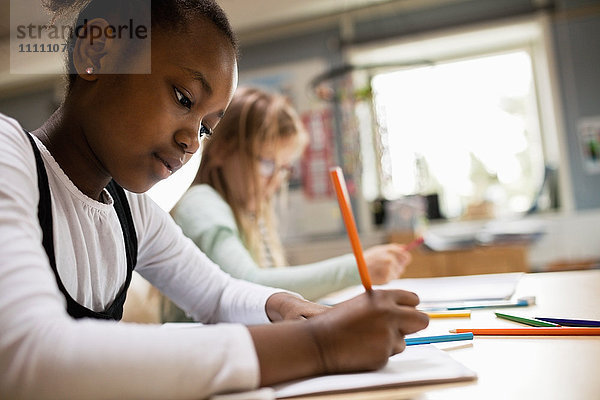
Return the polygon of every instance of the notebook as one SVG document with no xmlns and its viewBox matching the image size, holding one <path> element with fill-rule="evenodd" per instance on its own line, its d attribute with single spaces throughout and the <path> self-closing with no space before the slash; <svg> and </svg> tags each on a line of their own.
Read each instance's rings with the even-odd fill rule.
<svg viewBox="0 0 600 400">
<path fill-rule="evenodd" d="M 492 300 L 500 300 L 509 299 L 514 293 L 523 273 L 503 273 L 501 274 L 491 274 L 460 276 L 402 279 L 394 280 L 384 285 L 374 286 L 374 289 L 401 289 L 414 292 L 419 296 L 421 306 L 425 307 L 430 303 L 454 302 L 463 301 Z M 355 286 L 336 292 L 319 300 L 321 304 L 333 305 L 361 294 L 365 290 L 360 286 Z"/>
<path fill-rule="evenodd" d="M 411 386 L 468 381 L 474 381 L 477 377 L 475 373 L 454 359 L 446 352 L 432 345 L 408 346 L 403 352 L 390 357 L 387 365 L 382 369 L 371 372 L 328 375 L 292 381 L 273 386 L 277 398 L 281 399 L 299 396 L 329 393 L 339 393 L 378 388 L 407 387 Z"/>
</svg>

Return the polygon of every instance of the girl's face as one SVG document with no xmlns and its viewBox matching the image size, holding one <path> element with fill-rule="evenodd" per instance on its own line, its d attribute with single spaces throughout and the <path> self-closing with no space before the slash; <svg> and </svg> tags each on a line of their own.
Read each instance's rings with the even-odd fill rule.
<svg viewBox="0 0 600 400">
<path fill-rule="evenodd" d="M 294 134 L 284 139 L 279 140 L 273 144 L 264 146 L 257 159 L 256 171 L 258 172 L 258 190 L 262 197 L 266 200 L 270 199 L 280 188 L 282 184 L 288 177 L 291 171 L 293 162 L 297 159 L 298 153 L 298 143 Z"/>
<path fill-rule="evenodd" d="M 120 185 L 133 192 L 144 192 L 182 167 L 199 148 L 201 136 L 216 126 L 232 98 L 237 82 L 237 68 L 235 52 L 227 38 L 210 23 L 200 21 L 196 24 L 190 24 L 186 33 L 165 32 L 161 30 L 153 30 L 151 50 L 151 75 L 98 75 L 97 79 L 83 95 L 81 100 L 88 114 L 83 119 L 83 132 L 100 169 L 116 180 Z M 134 55 L 129 62 L 137 62 Z"/>
</svg>

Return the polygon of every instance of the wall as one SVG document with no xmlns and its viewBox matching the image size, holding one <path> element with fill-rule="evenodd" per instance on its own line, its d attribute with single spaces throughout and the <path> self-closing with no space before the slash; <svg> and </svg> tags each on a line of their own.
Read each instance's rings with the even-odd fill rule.
<svg viewBox="0 0 600 400">
<path fill-rule="evenodd" d="M 585 170 L 578 132 L 578 123 L 582 118 L 591 117 L 600 117 L 600 1 L 571 1 L 562 0 L 561 9 L 557 16 L 553 31 L 556 53 L 556 59 L 559 70 L 565 128 L 567 138 L 572 185 L 576 209 L 580 210 L 591 209 L 600 207 L 600 173 L 591 174 Z"/>
<path fill-rule="evenodd" d="M 4 98 L 0 98 L 0 112 L 18 120 L 25 129 L 30 130 L 36 129 L 42 125 L 53 112 L 57 103 L 54 87 L 34 90 L 36 91 Z"/>
</svg>

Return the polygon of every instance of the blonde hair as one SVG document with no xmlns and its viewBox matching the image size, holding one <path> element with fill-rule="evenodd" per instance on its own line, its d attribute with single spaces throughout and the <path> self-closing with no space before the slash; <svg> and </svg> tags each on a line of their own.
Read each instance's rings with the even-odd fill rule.
<svg viewBox="0 0 600 400">
<path fill-rule="evenodd" d="M 257 192 L 259 176 L 256 162 L 260 154 L 260 150 L 265 146 L 291 139 L 295 140 L 299 157 L 308 142 L 308 136 L 297 113 L 286 97 L 256 88 L 248 87 L 239 87 L 222 120 L 216 128 L 212 137 L 205 142 L 199 169 L 194 184 L 208 184 L 223 197 L 232 210 L 243 241 L 252 256 L 259 266 L 264 267 L 266 260 L 265 250 L 260 239 L 268 246 L 274 267 L 286 265 L 285 256 L 277 228 L 277 219 L 273 208 L 272 199 L 267 199 Z M 232 171 L 241 179 L 236 182 L 226 179 L 224 171 L 225 167 Z M 247 207 L 250 199 L 254 199 L 255 215 L 248 214 Z M 264 221 L 264 230 L 261 234 L 259 222 Z"/>
</svg>

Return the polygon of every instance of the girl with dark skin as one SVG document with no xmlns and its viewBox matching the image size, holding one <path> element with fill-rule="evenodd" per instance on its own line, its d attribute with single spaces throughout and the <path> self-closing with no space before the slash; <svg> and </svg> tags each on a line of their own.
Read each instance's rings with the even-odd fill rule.
<svg viewBox="0 0 600 400">
<path fill-rule="evenodd" d="M 205 322 L 240 322 L 246 325 L 214 325 L 176 332 L 149 326 L 91 320 L 74 320 L 60 307 L 65 305 L 43 253 L 35 209 L 38 196 L 34 176 L 24 175 L 33 161 L 23 167 L 0 161 L 0 176 L 23 177 L 22 187 L 0 189 L 0 220 L 6 221 L 0 228 L 0 344 L 0 367 L 5 372 L 0 379 L 0 392 L 11 398 L 54 398 L 76 393 L 78 398 L 106 398 L 118 393 L 119 398 L 156 398 L 171 390 L 169 398 L 203 397 L 219 391 L 245 390 L 312 375 L 369 370 L 384 366 L 389 356 L 404 350 L 404 335 L 426 328 L 428 316 L 416 310 L 417 295 L 399 290 L 369 292 L 329 309 L 292 294 L 232 279 L 213 266 L 197 249 L 157 211 L 143 209 L 153 207 L 142 193 L 177 171 L 199 149 L 202 138 L 210 133 L 225 113 L 237 85 L 237 49 L 230 31 L 214 1 L 152 1 L 151 74 L 114 74 L 120 62 L 143 63 L 149 49 L 131 53 L 126 44 L 105 34 L 91 42 L 84 37 L 75 39 L 70 61 L 70 85 L 63 103 L 47 122 L 33 133 L 86 201 L 106 203 L 106 187 L 112 179 L 127 192 L 138 236 L 138 268 L 143 275 L 185 309 L 196 307 L 232 308 L 241 317 L 231 320 L 212 310 Z M 239 367 L 251 377 L 240 385 L 240 371 L 227 373 L 231 359 L 217 353 L 238 342 L 249 334 L 248 348 L 255 354 L 256 364 Z M 25 134 L 14 140 L 16 121 L 3 117 L 0 121 L 3 152 L 9 152 L 7 143 L 26 143 Z M 245 305 L 255 300 L 273 323 L 259 324 L 247 323 Z M 186 17 L 173 26 L 153 9 L 164 4 L 167 10 L 175 7 Z M 196 293 L 198 282 L 193 274 L 200 270 L 222 289 L 205 288 L 205 293 Z M 87 28 L 97 27 L 105 33 L 112 15 L 87 18 Z M 159 266 L 179 256 L 169 249 L 184 249 L 190 259 L 176 266 Z M 227 297 L 229 288 L 242 285 L 244 300 Z M 177 370 L 176 377 L 161 373 L 162 364 Z M 153 237 L 169 232 L 169 245 L 161 243 Z M 75 286 L 86 278 L 73 267 Z M 24 188 L 25 204 L 21 207 L 15 193 Z M 214 355 L 211 371 L 202 359 Z M 222 332 L 236 331 L 229 343 Z M 15 260 L 24 260 L 31 251 L 30 263 L 17 264 Z M 160 227 L 154 231 L 144 231 L 140 225 Z M 75 292 L 88 295 L 86 287 L 76 287 Z M 217 336 L 202 336 L 204 331 L 217 332 Z M 205 375 L 210 375 L 204 383 L 193 384 Z M 62 224 L 62 217 L 55 215 L 55 226 Z M 73 249 L 78 257 L 88 249 Z M 210 342 L 193 341 L 196 335 Z M 116 257 L 113 262 L 118 265 L 124 257 Z M 19 214 L 19 218 L 4 218 L 8 215 Z M 66 2 L 56 2 L 58 10 Z M 26 270 L 27 277 L 18 274 Z"/>
</svg>

